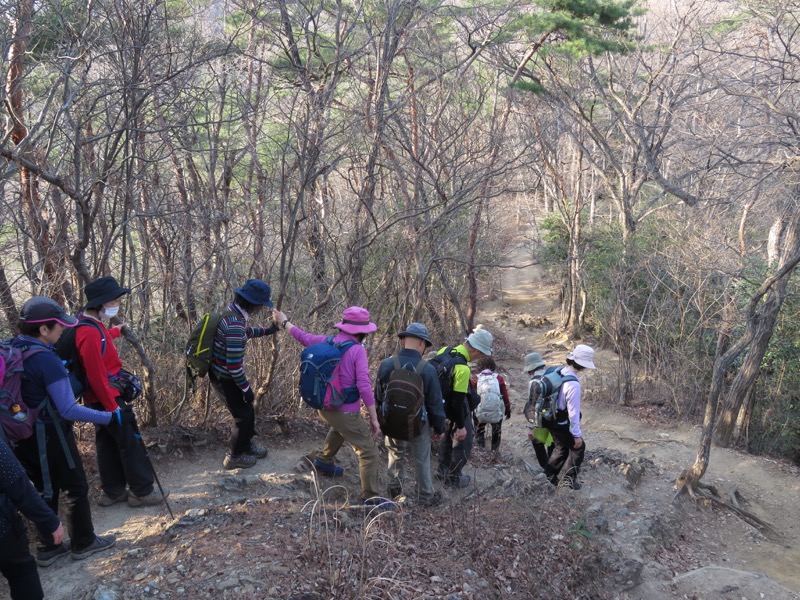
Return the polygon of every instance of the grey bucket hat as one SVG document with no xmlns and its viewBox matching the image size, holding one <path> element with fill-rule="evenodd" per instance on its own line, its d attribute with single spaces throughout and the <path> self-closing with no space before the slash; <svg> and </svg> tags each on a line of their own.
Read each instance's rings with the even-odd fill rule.
<svg viewBox="0 0 800 600">
<path fill-rule="evenodd" d="M 544 367 L 546 363 L 544 361 L 540 353 L 536 352 L 532 352 L 524 356 L 524 364 L 523 371 L 527 373 L 531 372 L 541 367 Z"/>
</svg>

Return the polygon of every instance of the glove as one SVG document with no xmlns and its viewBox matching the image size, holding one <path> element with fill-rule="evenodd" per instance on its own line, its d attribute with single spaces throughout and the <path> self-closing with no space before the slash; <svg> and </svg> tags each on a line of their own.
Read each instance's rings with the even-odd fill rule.
<svg viewBox="0 0 800 600">
<path fill-rule="evenodd" d="M 509 410 L 505 412 L 505 419 L 507 420 L 511 418 L 511 411 Z"/>
<path fill-rule="evenodd" d="M 253 404 L 255 399 L 254 393 L 252 389 L 253 388 L 248 388 L 247 391 L 243 392 L 243 398 L 245 402 L 249 404 Z"/>
</svg>

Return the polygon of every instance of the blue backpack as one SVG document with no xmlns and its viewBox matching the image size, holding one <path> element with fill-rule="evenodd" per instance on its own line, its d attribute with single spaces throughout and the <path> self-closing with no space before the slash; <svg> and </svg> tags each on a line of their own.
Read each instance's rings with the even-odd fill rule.
<svg viewBox="0 0 800 600">
<path fill-rule="evenodd" d="M 330 410 L 359 400 L 359 392 L 355 386 L 343 390 L 339 377 L 339 365 L 342 357 L 347 350 L 357 342 L 351 340 L 337 343 L 333 343 L 333 337 L 328 337 L 325 341 L 308 346 L 301 352 L 301 361 L 299 391 L 304 402 L 314 409 Z"/>
</svg>

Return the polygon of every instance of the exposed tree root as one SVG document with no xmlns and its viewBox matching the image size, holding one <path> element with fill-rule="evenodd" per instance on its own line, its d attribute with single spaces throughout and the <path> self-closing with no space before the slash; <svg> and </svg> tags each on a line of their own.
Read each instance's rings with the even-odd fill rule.
<svg viewBox="0 0 800 600">
<path fill-rule="evenodd" d="M 594 431 L 614 433 L 620 440 L 627 441 L 634 444 L 646 444 L 669 443 L 675 443 L 682 444 L 683 442 L 679 440 L 666 439 L 650 440 L 639 440 L 634 438 L 628 437 L 623 436 L 616 431 L 612 429 L 603 429 Z"/>
<path fill-rule="evenodd" d="M 730 501 L 725 500 L 719 493 L 715 486 L 698 482 L 690 485 L 683 473 L 676 481 L 677 491 L 672 501 L 674 504 L 681 495 L 686 494 L 695 502 L 704 501 L 726 508 L 745 522 L 756 529 L 770 541 L 779 542 L 783 540 L 783 535 L 775 529 L 772 525 L 746 509 L 742 508 L 741 504 L 747 503 L 746 499 L 735 488 L 730 494 Z"/>
</svg>

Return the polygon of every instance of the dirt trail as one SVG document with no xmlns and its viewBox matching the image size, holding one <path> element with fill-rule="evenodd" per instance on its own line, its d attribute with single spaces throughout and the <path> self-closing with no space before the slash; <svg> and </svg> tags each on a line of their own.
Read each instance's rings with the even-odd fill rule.
<svg viewBox="0 0 800 600">
<path fill-rule="evenodd" d="M 693 549 L 698 567 L 707 567 L 692 584 L 709 595 L 700 597 L 721 597 L 727 585 L 729 592 L 746 589 L 747 585 L 730 583 L 738 577 L 723 569 L 710 568 L 717 566 L 749 572 L 760 572 L 787 588 L 772 587 L 759 578 L 754 578 L 754 588 L 770 592 L 759 597 L 794 598 L 800 590 L 800 504 L 800 469 L 787 463 L 749 455 L 714 446 L 704 482 L 717 486 L 725 496 L 737 489 L 749 504 L 744 507 L 774 525 L 782 537 L 770 541 L 727 511 L 700 509 L 685 503 L 679 509 L 687 522 L 702 521 Z M 653 461 L 658 476 L 644 478 L 632 492 L 618 489 L 588 465 L 583 469 L 584 493 L 592 500 L 613 498 L 622 506 L 630 505 L 647 514 L 667 514 L 676 508 L 671 504 L 674 494 L 673 484 L 678 474 L 693 463 L 699 445 L 700 427 L 679 423 L 655 423 L 637 418 L 635 411 L 603 403 L 586 401 L 583 408 L 583 422 L 588 451 L 603 449 Z M 558 322 L 558 304 L 555 290 L 544 282 L 538 266 L 507 270 L 503 277 L 503 293 L 499 301 L 483 305 L 484 322 L 493 323 L 493 331 L 523 347 L 522 353 L 532 350 L 541 351 L 548 364 L 562 363 L 566 348 L 571 348 L 575 342 L 549 335 L 550 325 Z M 616 357 L 610 352 L 598 348 L 595 362 L 599 369 L 587 375 L 584 387 L 594 391 L 602 390 L 604 380 L 614 380 Z M 522 243 L 513 250 L 512 264 L 527 264 L 531 259 L 528 247 Z M 520 367 L 519 357 L 511 356 L 500 362 L 512 374 Z M 657 592 L 654 586 L 643 598 L 654 597 Z M 543 321 L 543 327 L 524 326 L 521 322 L 538 324 Z M 593 397 L 604 397 L 602 391 Z"/>
<path fill-rule="evenodd" d="M 638 419 L 634 412 L 587 400 L 583 410 L 588 457 L 581 475 L 584 486 L 575 499 L 587 504 L 587 513 L 605 521 L 607 535 L 632 566 L 630 589 L 619 594 L 620 599 L 715 598 L 799 598 L 800 589 L 800 530 L 800 480 L 797 469 L 786 464 L 714 448 L 706 481 L 729 491 L 735 488 L 750 502 L 748 508 L 779 528 L 784 539 L 773 543 L 729 513 L 685 504 L 677 508 L 671 504 L 675 476 L 693 461 L 700 429 L 682 424 L 659 424 Z M 517 478 L 532 478 L 527 465 L 535 463 L 527 438 L 527 424 L 520 413 L 528 380 L 520 371 L 524 354 L 534 349 L 541 352 L 550 365 L 561 362 L 574 341 L 544 335 L 557 325 L 558 307 L 554 290 L 544 282 L 536 266 L 505 270 L 499 297 L 484 304 L 479 318 L 496 337 L 497 361 L 506 374 L 515 406 L 512 418 L 504 424 L 500 459 L 477 449 L 470 470 L 475 488 L 488 489 L 497 484 L 498 473 Z M 162 483 L 171 490 L 170 501 L 177 518 L 193 509 L 200 511 L 238 503 L 256 494 L 279 499 L 308 498 L 309 476 L 295 471 L 299 460 L 322 441 L 320 431 L 291 438 L 276 428 L 265 436 L 271 455 L 252 469 L 232 473 L 222 469 L 223 448 L 202 448 L 179 455 L 154 458 Z M 84 598 L 119 600 L 125 588 L 125 598 L 151 596 L 154 586 L 140 596 L 133 592 L 132 582 L 118 579 L 118 561 L 135 567 L 141 542 L 164 534 L 171 522 L 164 508 L 133 509 L 120 505 L 108 508 L 92 507 L 97 533 L 115 532 L 119 540 L 116 552 L 79 562 L 66 559 L 40 571 L 47 598 L 54 600 Z M 589 376 L 584 386 L 596 394 L 605 378 L 614 378 L 614 355 L 599 349 L 596 361 L 599 370 Z M 627 464 L 633 458 L 647 465 L 641 479 L 633 485 L 602 460 L 620 455 Z M 338 456 L 347 473 L 342 483 L 351 489 L 358 489 L 356 458 L 348 448 Z M 647 551 L 652 537 L 672 540 L 680 555 L 650 556 Z M 530 247 L 520 242 L 508 259 L 519 265 L 531 264 Z M 162 579 L 158 587 L 182 598 L 178 582 L 170 588 Z M 133 580 L 145 585 L 153 575 L 144 572 Z M 4 580 L 0 582 L 0 596 L 7 592 Z"/>
</svg>

